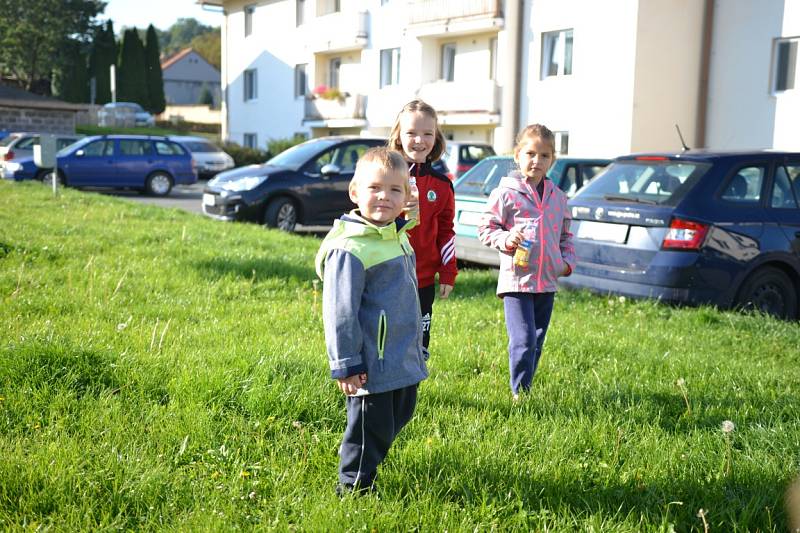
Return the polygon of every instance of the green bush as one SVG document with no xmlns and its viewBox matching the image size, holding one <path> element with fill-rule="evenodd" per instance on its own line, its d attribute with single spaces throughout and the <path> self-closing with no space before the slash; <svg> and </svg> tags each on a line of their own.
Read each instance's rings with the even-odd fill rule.
<svg viewBox="0 0 800 533">
<path fill-rule="evenodd" d="M 267 142 L 267 150 L 271 157 L 276 155 L 291 147 L 301 143 L 306 140 L 303 136 L 295 135 L 294 137 L 281 139 L 272 139 Z"/>
<path fill-rule="evenodd" d="M 261 149 L 244 147 L 235 142 L 226 142 L 222 144 L 222 149 L 230 155 L 233 159 L 236 167 L 244 166 L 254 164 L 262 164 L 270 158 L 270 152 Z"/>
</svg>

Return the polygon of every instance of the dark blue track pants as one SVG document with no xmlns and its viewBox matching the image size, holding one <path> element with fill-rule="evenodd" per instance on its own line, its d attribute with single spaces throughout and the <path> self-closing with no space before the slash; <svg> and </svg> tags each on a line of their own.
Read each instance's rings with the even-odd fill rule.
<svg viewBox="0 0 800 533">
<path fill-rule="evenodd" d="M 540 359 L 543 345 L 552 314 L 555 293 L 507 293 L 503 297 L 506 325 L 509 341 L 508 345 L 511 389 L 514 394 L 529 389 Z"/>
</svg>

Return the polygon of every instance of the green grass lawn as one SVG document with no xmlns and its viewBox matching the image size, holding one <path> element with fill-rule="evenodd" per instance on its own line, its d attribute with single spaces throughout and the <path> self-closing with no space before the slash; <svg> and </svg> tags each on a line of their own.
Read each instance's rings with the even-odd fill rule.
<svg viewBox="0 0 800 533">
<path fill-rule="evenodd" d="M 339 500 L 334 493 L 338 445 L 344 426 L 344 402 L 328 376 L 320 312 L 321 286 L 314 282 L 313 259 L 319 239 L 274 232 L 252 225 L 222 223 L 182 212 L 66 189 L 57 198 L 42 185 L 0 182 L 0 451 L 0 530 L 227 530 L 232 529 L 369 530 L 672 531 L 739 531 L 787 531 L 784 490 L 797 474 L 800 461 L 800 324 L 703 308 L 687 309 L 577 293 L 560 293 L 533 393 L 516 405 L 510 399 L 502 306 L 494 294 L 494 270 L 463 270 L 451 300 L 435 303 L 430 378 L 422 384 L 415 418 L 397 440 L 380 472 L 378 496 Z M 736 424 L 731 434 L 721 431 L 726 419 Z"/>
</svg>

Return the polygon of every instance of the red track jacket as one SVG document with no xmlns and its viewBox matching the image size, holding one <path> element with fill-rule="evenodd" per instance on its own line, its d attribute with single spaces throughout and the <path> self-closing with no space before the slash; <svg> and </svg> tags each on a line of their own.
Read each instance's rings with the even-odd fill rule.
<svg viewBox="0 0 800 533">
<path fill-rule="evenodd" d="M 419 164 L 410 164 L 409 173 L 416 178 L 419 191 L 420 224 L 408 232 L 411 244 L 414 249 L 416 257 L 416 269 L 419 288 L 426 287 L 433 284 L 438 272 L 440 284 L 454 285 L 457 272 L 455 249 L 455 236 L 453 225 L 455 209 L 454 192 L 452 182 L 444 175 L 434 171 L 429 163 Z"/>
</svg>

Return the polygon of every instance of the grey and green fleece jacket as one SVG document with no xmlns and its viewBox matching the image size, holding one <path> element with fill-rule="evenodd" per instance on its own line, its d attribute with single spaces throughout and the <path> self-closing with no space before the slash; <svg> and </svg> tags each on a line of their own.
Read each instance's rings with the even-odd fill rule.
<svg viewBox="0 0 800 533">
<path fill-rule="evenodd" d="M 316 257 L 316 270 L 323 283 L 323 319 L 327 350 L 332 378 L 339 379 L 366 372 L 367 382 L 357 395 L 386 392 L 419 383 L 428 376 L 422 349 L 421 319 L 418 299 L 414 253 L 406 234 L 415 222 L 399 219 L 383 228 L 364 220 L 355 209 L 337 220 L 324 240 Z"/>
</svg>

